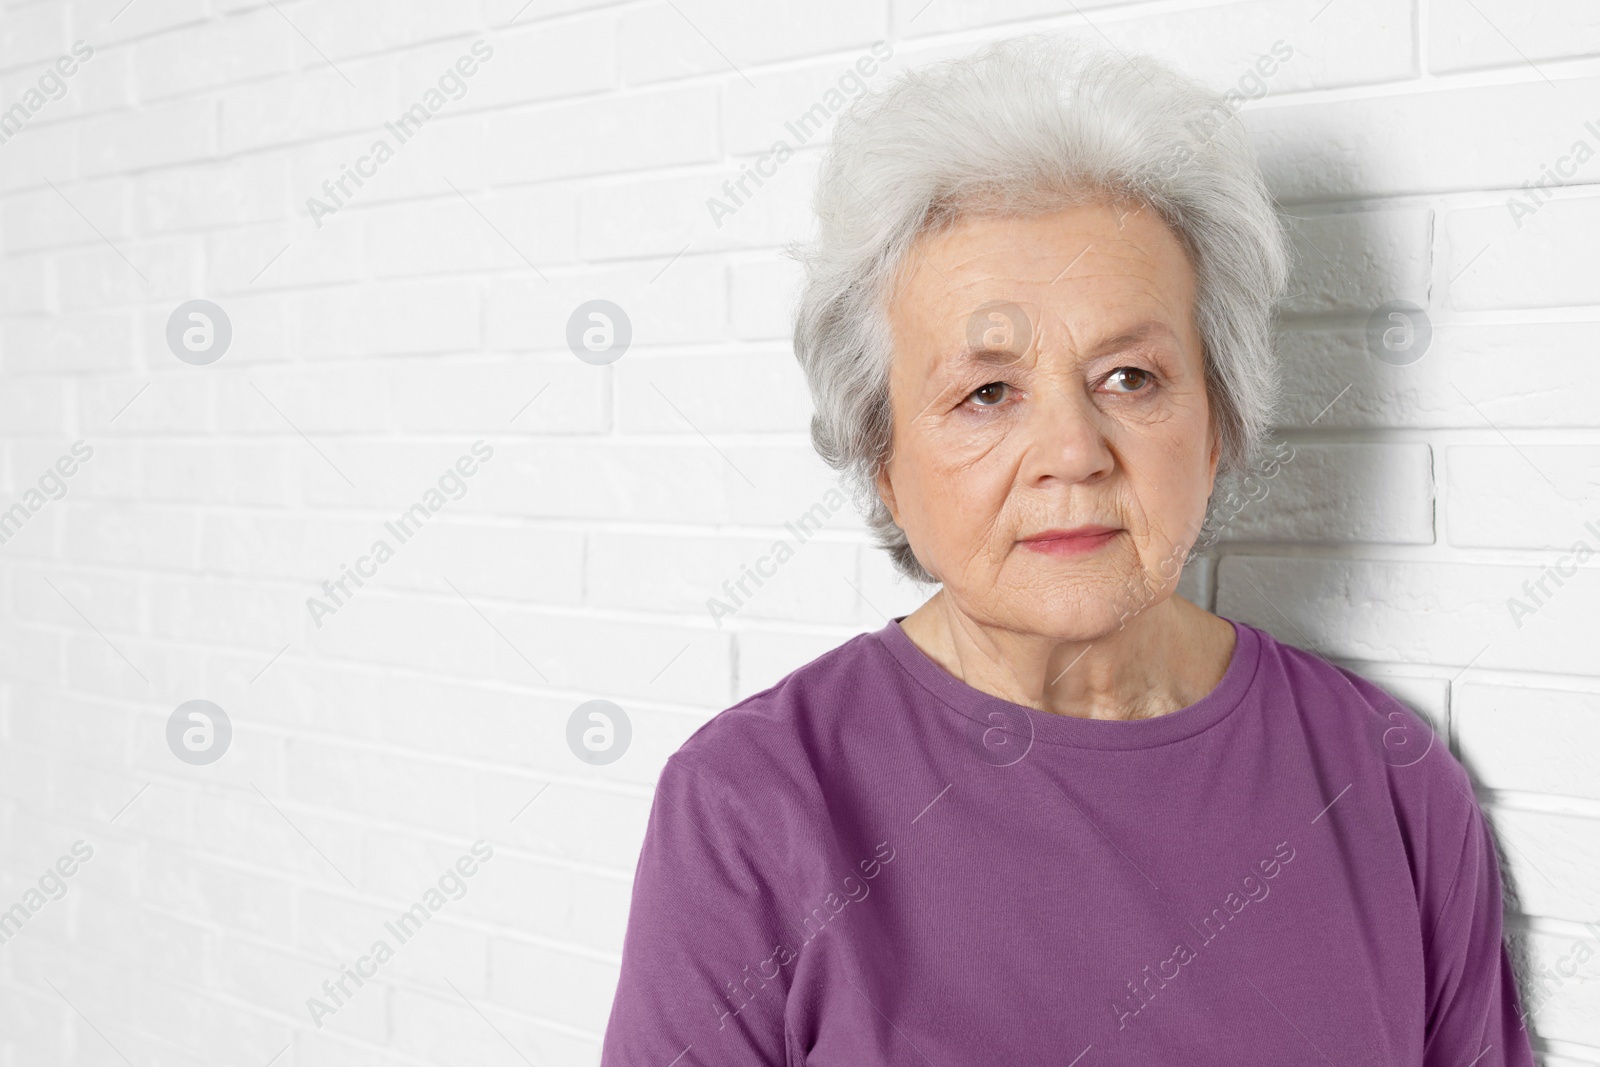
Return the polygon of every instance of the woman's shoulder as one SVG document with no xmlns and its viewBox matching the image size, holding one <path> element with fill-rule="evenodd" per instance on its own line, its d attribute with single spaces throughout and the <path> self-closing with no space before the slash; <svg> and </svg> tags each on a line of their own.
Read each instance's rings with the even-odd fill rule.
<svg viewBox="0 0 1600 1067">
<path fill-rule="evenodd" d="M 1282 681 L 1323 744 L 1348 746 L 1353 757 L 1384 769 L 1397 789 L 1431 796 L 1434 802 L 1450 804 L 1473 797 L 1470 774 L 1449 749 L 1448 741 L 1434 720 L 1353 667 L 1332 660 L 1321 653 L 1280 639 L 1252 626 L 1262 642 L 1263 652 L 1280 666 Z"/>
<path fill-rule="evenodd" d="M 882 651 L 870 631 L 853 636 L 716 714 L 693 731 L 670 757 L 713 772 L 743 775 L 776 765 L 793 766 L 815 748 L 820 739 L 837 735 L 837 718 L 852 706 L 848 696 L 858 688 L 865 674 L 882 669 Z"/>
</svg>

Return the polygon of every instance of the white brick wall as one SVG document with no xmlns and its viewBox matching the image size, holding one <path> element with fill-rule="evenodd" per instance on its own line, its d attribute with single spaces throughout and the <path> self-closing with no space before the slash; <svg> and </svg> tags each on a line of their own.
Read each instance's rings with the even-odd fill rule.
<svg viewBox="0 0 1600 1067">
<path fill-rule="evenodd" d="M 80 439 L 94 452 L 0 549 L 0 909 L 11 906 L 81 839 L 94 853 L 0 950 L 0 1064 L 268 1065 L 594 1064 L 614 985 L 630 880 L 660 763 L 705 718 L 859 631 L 918 604 L 846 508 L 720 627 L 704 605 L 825 495 L 833 479 L 807 446 L 809 403 L 786 341 L 796 272 L 777 250 L 806 231 L 818 136 L 719 227 L 705 206 L 879 39 L 893 46 L 889 71 L 1021 30 L 1049 29 L 1158 53 L 1225 90 L 1277 39 L 1296 51 L 1245 113 L 1300 255 L 1283 348 L 1294 458 L 1184 588 L 1202 603 L 1357 668 L 1435 719 L 1473 771 L 1504 846 L 1515 930 L 1535 968 L 1562 965 L 1588 937 L 1590 962 L 1529 997 L 1546 1065 L 1599 1064 L 1600 803 L 1600 558 L 1590 559 L 1518 627 L 1504 604 L 1600 527 L 1600 158 L 1585 160 L 1519 227 L 1504 202 L 1583 141 L 1600 153 L 1600 16 L 1588 0 L 1079 0 L 1080 15 L 1047 0 L 451 0 L 5 0 L 0 5 L 0 110 L 20 102 L 76 40 L 94 51 L 0 148 L 0 509 L 13 505 Z M 494 857 L 320 1029 L 305 1005 L 479 838 Z M 480 438 L 495 452 L 428 524 L 320 627 L 304 607 Z M 495 50 L 427 124 L 319 226 L 306 206 L 480 39 Z M 599 296 L 628 310 L 634 347 L 606 368 L 576 361 L 563 341 L 572 308 Z M 1391 298 L 1428 308 L 1433 348 L 1409 367 L 1378 363 L 1363 343 L 1368 313 Z M 217 301 L 233 323 L 232 348 L 210 367 L 182 364 L 165 347 L 167 316 L 194 297 Z M 624 760 L 592 768 L 567 749 L 568 715 L 597 696 L 625 706 L 635 733 Z M 190 767 L 166 747 L 167 716 L 196 697 L 224 707 L 235 735 L 219 763 Z"/>
</svg>

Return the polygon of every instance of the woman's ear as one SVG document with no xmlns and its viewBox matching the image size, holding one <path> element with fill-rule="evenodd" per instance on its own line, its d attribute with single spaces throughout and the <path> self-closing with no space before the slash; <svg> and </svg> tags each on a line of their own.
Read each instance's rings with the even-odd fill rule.
<svg viewBox="0 0 1600 1067">
<path fill-rule="evenodd" d="M 880 498 L 896 523 L 899 524 L 899 516 L 891 478 L 889 460 L 879 464 L 878 470 L 874 478 L 875 487 Z"/>
</svg>

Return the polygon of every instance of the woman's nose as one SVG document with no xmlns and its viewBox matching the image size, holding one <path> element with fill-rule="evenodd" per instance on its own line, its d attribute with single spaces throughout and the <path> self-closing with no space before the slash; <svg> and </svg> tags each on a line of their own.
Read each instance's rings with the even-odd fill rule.
<svg viewBox="0 0 1600 1067">
<path fill-rule="evenodd" d="M 1071 485 L 1105 476 L 1114 467 L 1115 459 L 1107 435 L 1107 418 L 1084 393 L 1081 381 L 1064 380 L 1059 374 L 1043 373 L 1036 377 L 1033 402 L 1019 428 L 1023 452 L 1023 476 L 1029 484 L 1055 478 Z"/>
</svg>

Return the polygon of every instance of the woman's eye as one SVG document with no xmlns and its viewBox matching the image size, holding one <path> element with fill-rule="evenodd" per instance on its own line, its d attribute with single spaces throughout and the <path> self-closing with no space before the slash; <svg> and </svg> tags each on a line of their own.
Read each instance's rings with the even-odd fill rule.
<svg viewBox="0 0 1600 1067">
<path fill-rule="evenodd" d="M 1116 368 L 1106 379 L 1107 384 L 1113 386 L 1111 391 L 1125 395 L 1139 392 L 1147 385 L 1154 381 L 1154 375 L 1144 369 L 1132 366 Z"/>
<path fill-rule="evenodd" d="M 980 387 L 969 394 L 968 399 L 973 401 L 978 406 L 997 406 L 1004 397 L 1004 391 L 1009 388 L 1006 383 L 998 382 L 991 382 Z"/>
</svg>

